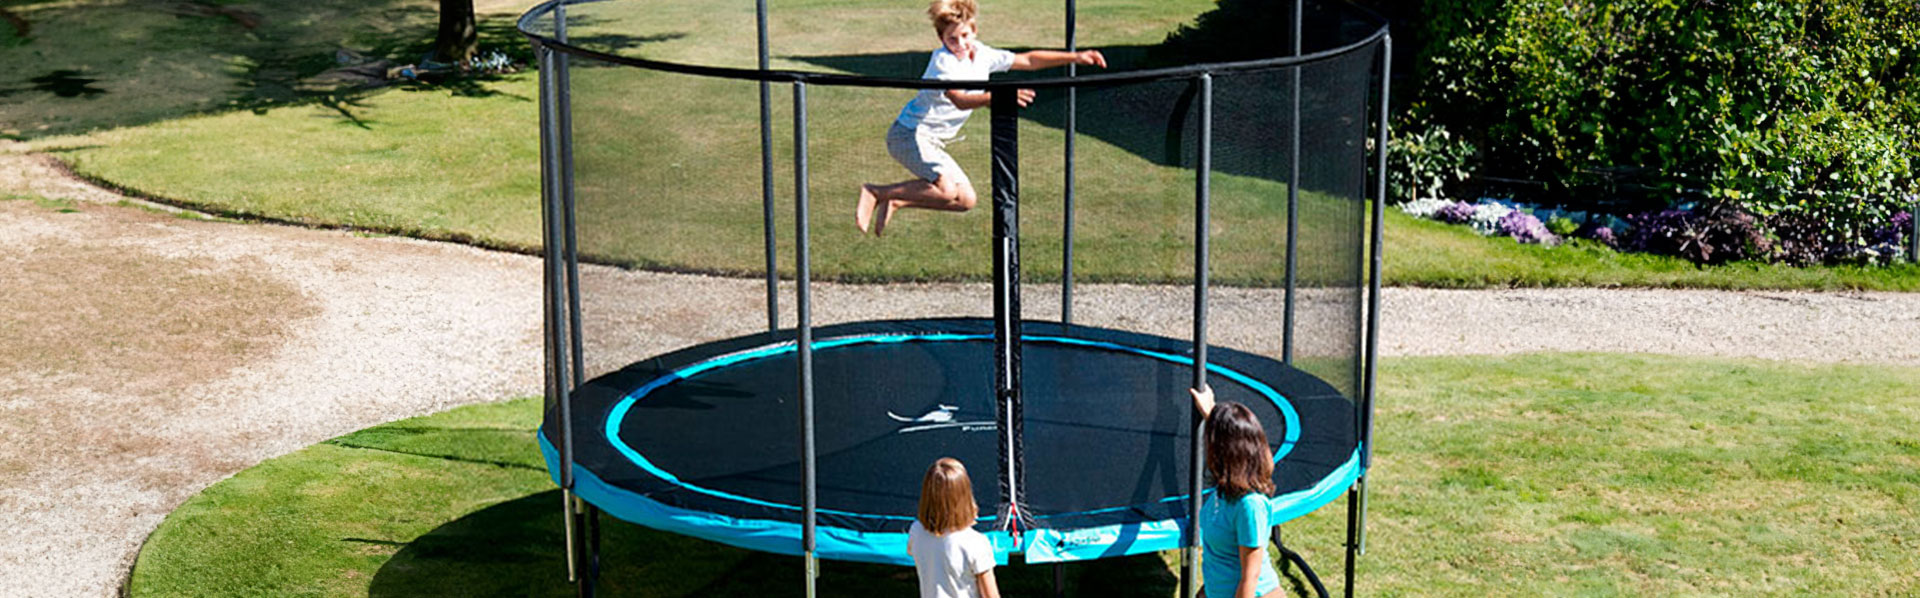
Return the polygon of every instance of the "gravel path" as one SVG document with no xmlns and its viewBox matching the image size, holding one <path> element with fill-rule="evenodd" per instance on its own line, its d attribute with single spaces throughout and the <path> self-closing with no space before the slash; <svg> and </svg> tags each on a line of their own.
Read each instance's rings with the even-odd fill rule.
<svg viewBox="0 0 1920 598">
<path fill-rule="evenodd" d="M 458 406 L 539 392 L 539 262 L 534 258 L 406 239 L 362 237 L 343 232 L 193 220 L 116 204 L 124 199 L 63 177 L 40 158 L 0 141 L 0 192 L 79 200 L 77 213 L 21 201 L 0 202 L 0 267 L 25 267 L 101 246 L 207 280 L 244 282 L 224 296 L 247 299 L 247 289 L 285 289 L 273 313 L 200 335 L 272 341 L 227 350 L 201 364 L 212 374 L 180 383 L 160 383 L 168 372 L 139 369 L 167 355 L 137 356 L 88 375 L 64 365 L 0 373 L 0 458 L 0 596 L 113 596 L 144 538 L 170 510 L 208 485 L 254 464 L 355 429 Z M 1392 288 L 1384 294 L 1383 355 L 1497 354 L 1539 351 L 1616 351 L 1920 366 L 1920 294 L 1589 290 L 1447 291 Z M 762 290 L 757 281 L 589 269 L 589 279 L 604 296 L 644 297 L 652 309 L 620 324 L 630 342 L 595 345 L 606 363 L 759 328 Z M 891 316 L 986 315 L 992 303 L 984 285 L 816 286 L 818 323 Z M 1093 284 L 1081 287 L 1077 320 L 1177 336 L 1187 335 L 1189 290 Z M 1224 289 L 1214 296 L 1212 329 L 1217 344 L 1270 351 L 1274 292 Z M 1052 288 L 1029 289 L 1030 317 L 1053 317 Z M 221 285 L 197 283 L 213 306 Z M 0 331 L 9 340 L 36 334 L 28 329 Z M 102 337 L 93 341 L 113 345 L 128 340 Z M 1301 310 L 1319 306 L 1308 296 Z"/>
</svg>

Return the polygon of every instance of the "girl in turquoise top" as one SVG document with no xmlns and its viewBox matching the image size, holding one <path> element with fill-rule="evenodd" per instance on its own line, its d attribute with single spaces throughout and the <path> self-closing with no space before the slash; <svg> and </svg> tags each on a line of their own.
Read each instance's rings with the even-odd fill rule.
<svg viewBox="0 0 1920 598">
<path fill-rule="evenodd" d="M 1265 598 L 1280 596 L 1278 576 L 1265 550 L 1270 527 L 1273 456 L 1260 422 L 1250 409 L 1236 402 L 1215 403 L 1210 387 L 1191 392 L 1197 409 L 1206 417 L 1204 429 L 1206 472 L 1215 490 L 1203 501 L 1200 517 L 1203 587 L 1207 598 Z"/>
</svg>

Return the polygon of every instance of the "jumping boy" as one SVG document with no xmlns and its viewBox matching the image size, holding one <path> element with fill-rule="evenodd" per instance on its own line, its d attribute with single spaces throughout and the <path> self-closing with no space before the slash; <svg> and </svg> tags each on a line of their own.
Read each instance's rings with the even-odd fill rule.
<svg viewBox="0 0 1920 598">
<path fill-rule="evenodd" d="M 908 207 L 959 212 L 970 210 L 976 203 L 976 193 L 964 171 L 945 150 L 973 110 L 991 104 L 991 92 L 950 89 L 922 89 L 902 110 L 886 135 L 889 154 L 917 177 L 894 184 L 862 184 L 858 197 L 855 218 L 860 231 L 881 235 L 895 210 Z M 986 81 L 990 73 L 1012 70 L 1035 70 L 1071 64 L 1106 67 L 1104 56 L 1096 49 L 1076 52 L 1037 50 L 1016 54 L 988 46 L 976 40 L 976 0 L 933 0 L 927 10 L 942 47 L 934 51 L 922 78 L 958 81 Z M 1017 105 L 1028 106 L 1036 95 L 1032 89 L 1018 89 Z"/>
</svg>

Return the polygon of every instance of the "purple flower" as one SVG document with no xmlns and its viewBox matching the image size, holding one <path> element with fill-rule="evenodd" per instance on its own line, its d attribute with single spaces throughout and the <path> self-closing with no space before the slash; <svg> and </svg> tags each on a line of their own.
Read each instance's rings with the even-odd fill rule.
<svg viewBox="0 0 1920 598">
<path fill-rule="evenodd" d="M 1434 218 L 1440 221 L 1455 224 L 1465 224 L 1471 221 L 1475 212 L 1474 206 L 1464 202 L 1453 202 L 1441 208 L 1435 213 Z"/>
<path fill-rule="evenodd" d="M 1517 241 L 1523 243 L 1549 244 L 1558 240 L 1539 219 L 1531 214 L 1519 210 L 1515 210 L 1499 219 L 1497 225 L 1499 233 L 1513 238 Z"/>
<path fill-rule="evenodd" d="M 1692 212 L 1676 209 L 1669 209 L 1656 212 L 1646 212 L 1627 216 L 1626 219 L 1630 226 L 1625 239 L 1625 249 L 1632 251 L 1662 253 L 1676 255 L 1680 253 L 1678 246 L 1686 244 L 1686 237 L 1690 237 L 1694 219 Z"/>
<path fill-rule="evenodd" d="M 1618 241 L 1614 232 L 1610 227 L 1589 224 L 1584 226 L 1575 233 L 1576 236 L 1593 240 L 1600 242 L 1610 247 L 1617 246 Z"/>
</svg>

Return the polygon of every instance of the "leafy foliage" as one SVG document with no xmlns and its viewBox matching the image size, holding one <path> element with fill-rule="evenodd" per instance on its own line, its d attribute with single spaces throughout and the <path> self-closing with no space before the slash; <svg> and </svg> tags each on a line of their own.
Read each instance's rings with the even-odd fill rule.
<svg viewBox="0 0 1920 598">
<path fill-rule="evenodd" d="M 1787 226 L 1795 248 L 1818 237 L 1820 250 L 1796 250 L 1801 257 L 1841 258 L 1871 244 L 1869 238 L 1916 188 L 1920 157 L 1920 50 L 1920 6 L 1908 0 L 1762 0 L 1755 2 L 1652 0 L 1453 0 L 1425 2 L 1418 24 L 1429 43 L 1416 51 L 1413 108 L 1486 152 L 1485 163 L 1501 165 L 1505 176 L 1530 177 L 1577 188 L 1627 166 L 1655 172 L 1644 182 L 1671 204 L 1706 200 L 1721 206 L 1705 220 L 1735 225 L 1734 210 L 1769 225 Z"/>
<path fill-rule="evenodd" d="M 1448 198 L 1448 187 L 1466 181 L 1472 170 L 1471 161 L 1477 149 L 1464 138 L 1452 135 L 1443 125 L 1420 123 L 1395 134 L 1389 142 L 1388 182 L 1390 186 L 1389 196 L 1395 200 L 1412 200 L 1425 197 Z"/>
<path fill-rule="evenodd" d="M 1569 218 L 1559 216 L 1555 216 L 1547 220 L 1546 225 L 1547 229 L 1554 235 L 1562 237 L 1574 235 L 1580 228 L 1581 224 Z"/>
</svg>

